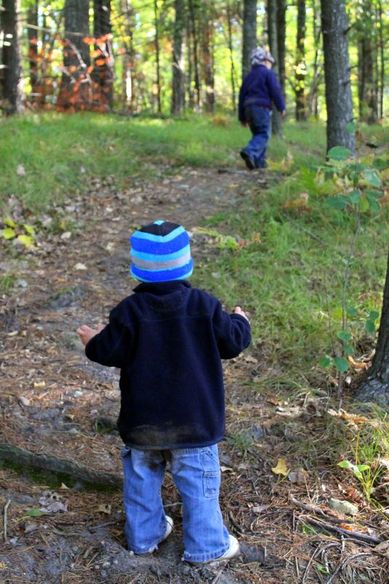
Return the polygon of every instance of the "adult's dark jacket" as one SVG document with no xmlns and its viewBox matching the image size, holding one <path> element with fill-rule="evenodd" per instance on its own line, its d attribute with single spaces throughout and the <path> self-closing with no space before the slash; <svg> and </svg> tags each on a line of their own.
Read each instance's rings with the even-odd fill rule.
<svg viewBox="0 0 389 584">
<path fill-rule="evenodd" d="M 255 105 L 266 108 L 271 109 L 273 102 L 278 110 L 281 112 L 285 110 L 285 101 L 281 87 L 274 72 L 263 65 L 254 65 L 244 79 L 240 90 L 239 99 L 239 118 L 240 122 L 245 123 L 245 108 L 250 105 Z"/>
<path fill-rule="evenodd" d="M 154 284 L 141 284 L 136 287 L 133 294 L 122 301 L 111 311 L 108 325 L 88 342 L 85 350 L 88 358 L 103 365 L 120 368 L 121 407 L 118 422 L 118 428 L 122 439 L 127 445 L 144 449 L 166 449 L 200 447 L 213 444 L 223 439 L 225 414 L 223 377 L 221 360 L 235 357 L 251 343 L 250 326 L 247 320 L 239 315 L 226 313 L 218 300 L 208 293 L 192 287 L 186 280 Z"/>
</svg>

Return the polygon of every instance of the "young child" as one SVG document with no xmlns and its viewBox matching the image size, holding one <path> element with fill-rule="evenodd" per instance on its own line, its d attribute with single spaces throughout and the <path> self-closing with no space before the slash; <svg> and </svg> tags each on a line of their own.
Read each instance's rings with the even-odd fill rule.
<svg viewBox="0 0 389 584">
<path fill-rule="evenodd" d="M 193 267 L 188 234 L 182 226 L 168 221 L 154 221 L 131 235 L 131 275 L 141 282 L 130 296 L 121 301 L 110 313 L 109 322 L 101 331 L 83 325 L 77 331 L 82 341 L 88 358 L 103 365 L 120 368 L 121 407 L 117 426 L 125 445 L 123 450 L 125 530 L 129 550 L 141 554 L 153 552 L 172 531 L 174 521 L 164 513 L 161 490 L 167 459 L 171 465 L 171 472 L 183 504 L 184 560 L 195 564 L 229 559 L 239 554 L 239 543 L 225 528 L 219 504 L 219 492 L 221 476 L 217 443 L 224 438 L 224 391 L 221 359 L 235 358 L 250 342 L 250 325 L 244 312 L 237 306 L 232 314 L 225 313 L 217 299 L 202 290 L 191 287 L 187 280 L 192 275 Z"/>
<path fill-rule="evenodd" d="M 253 136 L 246 147 L 241 150 L 240 154 L 249 170 L 266 168 L 266 154 L 268 142 L 271 134 L 271 116 L 273 103 L 280 112 L 285 116 L 285 102 L 279 82 L 271 68 L 274 63 L 274 59 L 270 52 L 258 46 L 251 54 L 251 71 L 244 77 L 239 96 L 239 120 L 244 126 L 248 125 Z"/>
</svg>

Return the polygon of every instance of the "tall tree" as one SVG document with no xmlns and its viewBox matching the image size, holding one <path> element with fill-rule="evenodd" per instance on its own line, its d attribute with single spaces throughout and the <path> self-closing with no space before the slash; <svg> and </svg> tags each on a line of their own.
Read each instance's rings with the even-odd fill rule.
<svg viewBox="0 0 389 584">
<path fill-rule="evenodd" d="M 96 55 L 94 61 L 94 68 L 92 74 L 92 78 L 95 84 L 94 93 L 94 100 L 97 100 L 97 106 L 104 109 L 108 108 L 112 108 L 113 100 L 113 57 L 111 37 L 111 4 L 110 0 L 93 0 L 94 14 L 94 36 L 97 41 L 95 48 Z"/>
<path fill-rule="evenodd" d="M 357 20 L 356 24 L 357 30 L 358 58 L 358 85 L 359 115 L 360 119 L 369 123 L 375 123 L 378 118 L 378 81 L 379 77 L 378 73 L 377 28 L 375 9 L 371 0 L 360 0 L 356 6 L 357 14 Z"/>
<path fill-rule="evenodd" d="M 201 22 L 201 50 L 203 74 L 205 92 L 204 101 L 205 111 L 210 113 L 214 112 L 215 104 L 215 94 L 214 57 L 214 13 L 212 3 L 205 2 L 203 5 Z"/>
<path fill-rule="evenodd" d="M 323 37 L 326 106 L 327 110 L 327 150 L 338 145 L 349 148 L 353 153 L 355 149 L 355 138 L 353 133 L 349 131 L 348 124 L 353 121 L 353 112 L 350 79 L 350 73 L 347 36 L 349 28 L 345 7 L 345 0 L 321 0 L 322 31 Z"/>
<path fill-rule="evenodd" d="M 383 407 L 388 409 L 389 405 L 389 252 L 388 254 L 387 269 L 383 297 L 383 301 L 381 317 L 376 348 L 371 367 L 368 371 L 366 380 L 361 385 L 356 394 L 356 398 L 362 401 L 370 401 L 379 403 Z"/>
<path fill-rule="evenodd" d="M 295 85 L 296 107 L 296 121 L 302 121 L 306 120 L 306 106 L 305 83 L 306 74 L 305 53 L 306 21 L 306 4 L 305 0 L 298 0 L 297 5 L 298 9 L 297 20 L 296 56 L 295 71 Z"/>
<path fill-rule="evenodd" d="M 255 49 L 257 44 L 257 0 L 244 0 L 243 21 L 242 57 L 242 78 L 249 72 L 251 67 L 250 60 L 250 55 L 253 49 Z"/>
<path fill-rule="evenodd" d="M 226 12 L 227 26 L 227 39 L 230 61 L 230 75 L 231 85 L 232 107 L 235 112 L 237 103 L 236 96 L 236 77 L 234 57 L 233 48 L 232 20 L 233 19 L 232 8 L 229 0 L 227 0 Z"/>
<path fill-rule="evenodd" d="M 183 111 L 185 99 L 185 80 L 183 56 L 183 51 L 185 24 L 185 0 L 175 0 L 174 4 L 175 18 L 174 22 L 173 43 L 172 68 L 172 94 L 171 113 L 174 115 L 180 115 Z"/>
<path fill-rule="evenodd" d="M 23 98 L 21 72 L 21 52 L 20 39 L 21 35 L 20 18 L 20 0 L 3 0 L 2 25 L 4 38 L 2 59 L 3 61 L 3 76 L 2 83 L 3 89 L 2 94 L 6 104 L 5 109 L 8 114 L 19 113 L 23 110 Z"/>
<path fill-rule="evenodd" d="M 198 0 L 189 0 L 189 27 L 192 44 L 192 50 L 189 52 L 188 57 L 192 57 L 191 62 L 191 69 L 193 73 L 194 89 L 194 97 L 197 108 L 200 108 L 201 90 L 199 62 L 199 50 L 198 27 Z"/>
<path fill-rule="evenodd" d="M 91 96 L 91 81 L 88 70 L 90 64 L 89 45 L 83 39 L 89 36 L 89 0 L 65 0 L 64 12 L 65 22 L 64 65 L 64 71 L 62 76 L 60 94 L 58 98 L 58 104 L 59 108 L 86 109 L 90 108 Z"/>
<path fill-rule="evenodd" d="M 279 80 L 282 88 L 285 90 L 285 81 L 286 75 L 285 68 L 286 46 L 286 18 L 287 4 L 286 0 L 277 0 L 277 11 L 276 15 L 277 19 L 277 49 L 278 53 L 275 57 L 278 62 L 278 66 Z"/>
<path fill-rule="evenodd" d="M 35 0 L 28 8 L 27 13 L 27 22 L 28 26 L 27 30 L 28 44 L 28 56 L 30 72 L 31 98 L 32 102 L 39 101 L 40 94 L 37 92 L 38 76 L 38 41 L 37 37 L 38 33 L 38 14 L 39 0 Z"/>
<path fill-rule="evenodd" d="M 158 0 L 154 0 L 154 14 L 155 36 L 155 43 L 156 65 L 156 78 L 157 100 L 157 107 L 158 113 L 162 113 L 161 90 L 161 84 L 160 61 L 160 24 L 159 13 Z"/>
<path fill-rule="evenodd" d="M 278 0 L 267 0 L 267 26 L 270 50 L 275 59 L 275 62 L 273 66 L 274 71 L 279 79 L 280 75 L 278 53 L 279 55 L 278 46 L 278 30 L 277 26 L 278 20 Z M 272 130 L 275 135 L 281 134 L 282 128 L 282 123 L 281 114 L 273 106 L 272 125 Z"/>
<path fill-rule="evenodd" d="M 314 55 L 311 67 L 312 71 L 312 79 L 309 91 L 308 102 L 309 113 L 317 118 L 319 114 L 318 105 L 318 100 L 319 88 L 322 77 L 321 48 L 321 27 L 320 0 L 311 0 L 312 14 L 313 43 Z"/>
</svg>

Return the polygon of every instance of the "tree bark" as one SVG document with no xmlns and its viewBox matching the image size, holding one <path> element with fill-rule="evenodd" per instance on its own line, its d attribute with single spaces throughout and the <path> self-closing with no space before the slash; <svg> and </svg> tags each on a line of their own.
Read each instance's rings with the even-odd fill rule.
<svg viewBox="0 0 389 584">
<path fill-rule="evenodd" d="M 268 33 L 270 50 L 276 61 L 273 66 L 274 71 L 279 80 L 280 75 L 279 68 L 279 61 L 278 57 L 279 53 L 278 48 L 278 40 L 277 21 L 278 7 L 277 0 L 268 0 L 267 5 L 268 29 Z M 280 112 L 273 106 L 272 125 L 272 131 L 274 135 L 280 135 L 282 131 L 282 121 Z"/>
<path fill-rule="evenodd" d="M 249 72 L 251 67 L 250 58 L 251 52 L 256 48 L 257 42 L 257 0 L 244 0 L 243 23 L 242 53 L 242 78 Z"/>
<path fill-rule="evenodd" d="M 375 402 L 387 409 L 389 408 L 389 252 L 388 254 L 387 269 L 383 297 L 383 301 L 381 317 L 376 348 L 371 367 L 368 371 L 366 380 L 361 385 L 356 394 L 356 399 L 363 401 Z"/>
<path fill-rule="evenodd" d="M 335 146 L 343 146 L 355 152 L 355 138 L 353 133 L 348 130 L 347 125 L 353 121 L 353 112 L 351 90 L 347 32 L 348 34 L 348 22 L 345 7 L 345 0 L 321 0 L 322 29 L 324 56 L 325 89 L 327 112 L 327 151 Z"/>
<path fill-rule="evenodd" d="M 378 13 L 378 17 L 379 29 L 378 33 L 379 35 L 379 43 L 380 63 L 379 74 L 380 82 L 379 101 L 380 107 L 379 116 L 382 120 L 384 116 L 384 103 L 385 81 L 385 51 L 384 28 L 384 24 L 383 7 L 382 2 L 383 1 L 379 0 L 377 9 Z"/>
<path fill-rule="evenodd" d="M 91 102 L 91 79 L 88 70 L 90 64 L 89 45 L 83 41 L 83 38 L 89 36 L 89 0 L 65 0 L 64 14 L 65 18 L 66 43 L 64 47 L 64 72 L 62 76 L 60 92 L 58 99 L 58 107 L 62 109 L 84 110 L 90 108 Z"/>
<path fill-rule="evenodd" d="M 3 65 L 4 65 L 2 82 L 3 88 L 3 99 L 6 101 L 4 109 L 8 114 L 21 113 L 23 110 L 23 99 L 21 71 L 21 53 L 20 40 L 21 36 L 20 15 L 20 0 L 3 0 L 2 25 L 4 37 L 3 50 Z"/>
<path fill-rule="evenodd" d="M 93 4 L 94 8 L 94 36 L 98 41 L 95 46 L 95 50 L 99 51 L 94 60 L 94 68 L 92 74 L 92 78 L 94 83 L 93 94 L 93 99 L 95 108 L 102 111 L 106 111 L 112 109 L 113 103 L 113 55 L 111 37 L 111 0 L 94 0 Z"/>
<path fill-rule="evenodd" d="M 319 61 L 320 50 L 321 30 L 320 19 L 321 21 L 320 8 L 320 0 L 312 0 L 312 17 L 313 31 L 314 57 L 312 67 L 313 77 L 309 92 L 308 101 L 309 113 L 317 118 L 319 117 L 318 102 L 318 91 L 322 76 L 322 65 Z"/>
<path fill-rule="evenodd" d="M 295 93 L 296 101 L 296 109 L 295 113 L 296 117 L 296 121 L 304 121 L 307 119 L 306 108 L 305 81 L 306 75 L 305 52 L 306 20 L 306 4 L 305 0 L 298 0 L 297 6 L 298 10 L 297 19 L 296 57 L 295 70 L 295 85 L 296 89 Z"/>
<path fill-rule="evenodd" d="M 175 14 L 173 41 L 172 72 L 172 96 L 171 113 L 174 115 L 180 115 L 184 109 L 185 99 L 185 78 L 184 69 L 183 50 L 185 23 L 185 0 L 175 0 L 174 6 Z"/>
</svg>

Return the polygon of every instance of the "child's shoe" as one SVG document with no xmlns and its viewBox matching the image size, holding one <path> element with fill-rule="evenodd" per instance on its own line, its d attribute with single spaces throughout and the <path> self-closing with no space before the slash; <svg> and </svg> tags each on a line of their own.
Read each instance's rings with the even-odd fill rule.
<svg viewBox="0 0 389 584">
<path fill-rule="evenodd" d="M 241 150 L 240 153 L 241 158 L 243 159 L 246 165 L 246 166 L 249 170 L 253 170 L 255 168 L 255 164 L 253 160 L 249 154 L 244 150 Z"/>
<path fill-rule="evenodd" d="M 218 562 L 227 561 L 240 555 L 240 546 L 238 540 L 233 536 L 229 534 L 229 547 L 223 555 L 217 558 L 208 560 L 204 562 L 193 562 L 186 560 L 188 562 L 195 565 L 209 564 Z"/>
<path fill-rule="evenodd" d="M 136 553 L 132 551 L 130 551 L 130 555 L 143 555 L 152 553 L 158 549 L 159 544 L 166 540 L 172 532 L 174 524 L 173 519 L 169 516 L 165 515 L 166 523 L 166 529 L 164 535 L 160 541 L 155 545 L 144 552 L 140 553 Z"/>
</svg>

